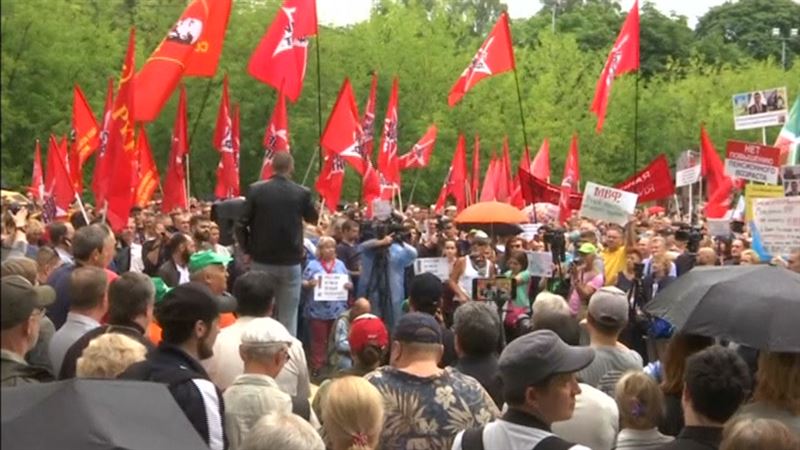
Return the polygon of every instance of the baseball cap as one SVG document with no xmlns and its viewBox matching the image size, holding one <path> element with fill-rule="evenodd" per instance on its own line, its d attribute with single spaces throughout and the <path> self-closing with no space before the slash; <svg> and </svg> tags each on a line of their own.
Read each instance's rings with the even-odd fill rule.
<svg viewBox="0 0 800 450">
<path fill-rule="evenodd" d="M 254 346 L 274 344 L 290 344 L 294 339 L 284 326 L 277 326 L 273 320 L 266 318 L 256 318 L 249 322 L 244 328 L 241 338 L 241 343 L 244 345 Z"/>
<path fill-rule="evenodd" d="M 209 323 L 219 316 L 219 308 L 217 300 L 208 287 L 201 283 L 195 282 L 188 282 L 180 285 L 172 289 L 166 294 L 161 302 L 156 305 L 155 316 L 159 326 L 166 327 L 169 323 L 205 321 Z"/>
<path fill-rule="evenodd" d="M 393 339 L 400 342 L 442 344 L 442 333 L 440 325 L 431 315 L 418 312 L 412 312 L 402 316 L 395 326 Z"/>
<path fill-rule="evenodd" d="M 211 250 L 206 250 L 192 254 L 188 263 L 189 272 L 195 272 L 204 268 L 210 265 L 219 264 L 226 267 L 232 260 L 232 257 L 221 255 Z"/>
<path fill-rule="evenodd" d="M 504 385 L 511 387 L 525 387 L 539 383 L 556 374 L 576 372 L 586 367 L 594 360 L 595 354 L 593 349 L 589 347 L 570 346 L 563 342 L 556 333 L 550 330 L 539 330 L 527 334 L 512 341 L 503 351 L 499 359 L 499 373 Z"/>
<path fill-rule="evenodd" d="M 597 247 L 593 244 L 586 242 L 582 244 L 581 245 L 578 250 L 580 253 L 587 254 L 592 254 L 597 253 Z"/>
<path fill-rule="evenodd" d="M 599 288 L 591 297 L 588 306 L 588 314 L 597 322 L 603 325 L 611 327 L 619 327 L 623 326 L 627 323 L 629 314 L 629 304 L 625 292 L 613 286 Z"/>
<path fill-rule="evenodd" d="M 372 314 L 362 314 L 355 319 L 351 324 L 348 338 L 351 350 L 357 353 L 362 351 L 368 345 L 374 345 L 384 349 L 388 345 L 389 339 L 387 328 L 380 318 Z"/>
<path fill-rule="evenodd" d="M 0 301 L 2 304 L 2 330 L 10 329 L 22 323 L 30 317 L 35 308 L 42 308 L 52 304 L 56 296 L 55 292 L 52 287 L 46 285 L 38 286 L 34 286 L 25 278 L 19 275 L 8 275 L 2 278 L 1 289 L 2 297 Z"/>
</svg>

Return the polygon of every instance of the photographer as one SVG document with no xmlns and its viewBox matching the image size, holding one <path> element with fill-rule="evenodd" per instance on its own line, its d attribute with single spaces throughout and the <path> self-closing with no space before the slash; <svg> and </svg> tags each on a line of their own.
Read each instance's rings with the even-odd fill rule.
<svg viewBox="0 0 800 450">
<path fill-rule="evenodd" d="M 702 236 L 700 232 L 688 226 L 681 226 L 675 233 L 675 246 L 679 253 L 674 262 L 676 267 L 677 277 L 691 270 L 695 265 L 697 261 L 697 254 Z"/>
<path fill-rule="evenodd" d="M 9 209 L 3 220 L 2 253 L 0 261 L 4 261 L 10 257 L 14 257 L 25 256 L 28 245 L 26 234 L 26 229 L 28 214 L 27 208 L 23 206 L 16 211 Z"/>
<path fill-rule="evenodd" d="M 586 311 L 589 300 L 594 292 L 603 286 L 603 273 L 598 271 L 595 266 L 595 259 L 597 256 L 597 249 L 592 243 L 584 243 L 579 247 L 577 256 L 570 266 L 569 271 L 572 287 L 568 302 L 570 307 L 571 314 L 581 320 L 586 316 Z"/>
</svg>

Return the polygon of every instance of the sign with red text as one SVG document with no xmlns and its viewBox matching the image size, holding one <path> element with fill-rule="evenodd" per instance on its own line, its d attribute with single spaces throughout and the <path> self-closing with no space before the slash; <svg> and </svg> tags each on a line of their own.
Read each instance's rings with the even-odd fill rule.
<svg viewBox="0 0 800 450">
<path fill-rule="evenodd" d="M 725 174 L 732 177 L 770 184 L 777 184 L 780 170 L 780 149 L 760 144 L 729 140 L 726 147 Z"/>
<path fill-rule="evenodd" d="M 618 224 L 623 226 L 627 223 L 630 216 L 634 212 L 638 199 L 638 195 L 621 190 L 588 182 L 585 188 L 583 196 L 583 200 L 580 211 L 580 216 L 589 218 Z"/>
</svg>

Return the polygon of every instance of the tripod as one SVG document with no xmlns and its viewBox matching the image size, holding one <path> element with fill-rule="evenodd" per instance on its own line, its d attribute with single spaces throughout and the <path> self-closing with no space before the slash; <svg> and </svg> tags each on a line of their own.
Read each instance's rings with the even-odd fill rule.
<svg viewBox="0 0 800 450">
<path fill-rule="evenodd" d="M 374 304 L 378 305 L 383 317 L 385 323 L 393 326 L 395 321 L 388 275 L 388 271 L 389 247 L 382 247 L 374 250 L 375 254 L 373 265 L 367 285 L 367 296 L 372 300 Z"/>
</svg>

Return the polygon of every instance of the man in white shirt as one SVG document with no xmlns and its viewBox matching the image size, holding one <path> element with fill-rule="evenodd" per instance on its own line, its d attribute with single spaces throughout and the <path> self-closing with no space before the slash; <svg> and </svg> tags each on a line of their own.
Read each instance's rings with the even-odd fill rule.
<svg viewBox="0 0 800 450">
<path fill-rule="evenodd" d="M 68 288 L 71 301 L 69 312 L 65 323 L 52 337 L 49 347 L 49 356 L 55 375 L 60 372 L 62 362 L 67 351 L 72 345 L 76 341 L 87 332 L 101 325 L 100 323 L 107 310 L 108 305 L 106 293 L 107 287 L 107 276 L 105 270 L 90 266 L 83 266 L 75 269 L 70 275 Z"/>
<path fill-rule="evenodd" d="M 221 330 L 215 342 L 213 357 L 202 362 L 212 380 L 220 390 L 224 390 L 232 384 L 237 376 L 244 373 L 244 365 L 239 352 L 242 336 L 247 325 L 258 318 L 265 331 L 277 333 L 288 330 L 279 322 L 270 317 L 274 303 L 274 292 L 266 274 L 258 271 L 250 271 L 238 277 L 234 285 L 233 293 L 237 301 L 237 320 L 231 325 Z M 281 390 L 293 397 L 308 399 L 310 395 L 310 383 L 306 359 L 302 344 L 299 340 L 292 338 L 288 350 L 289 359 L 275 379 Z"/>
</svg>

